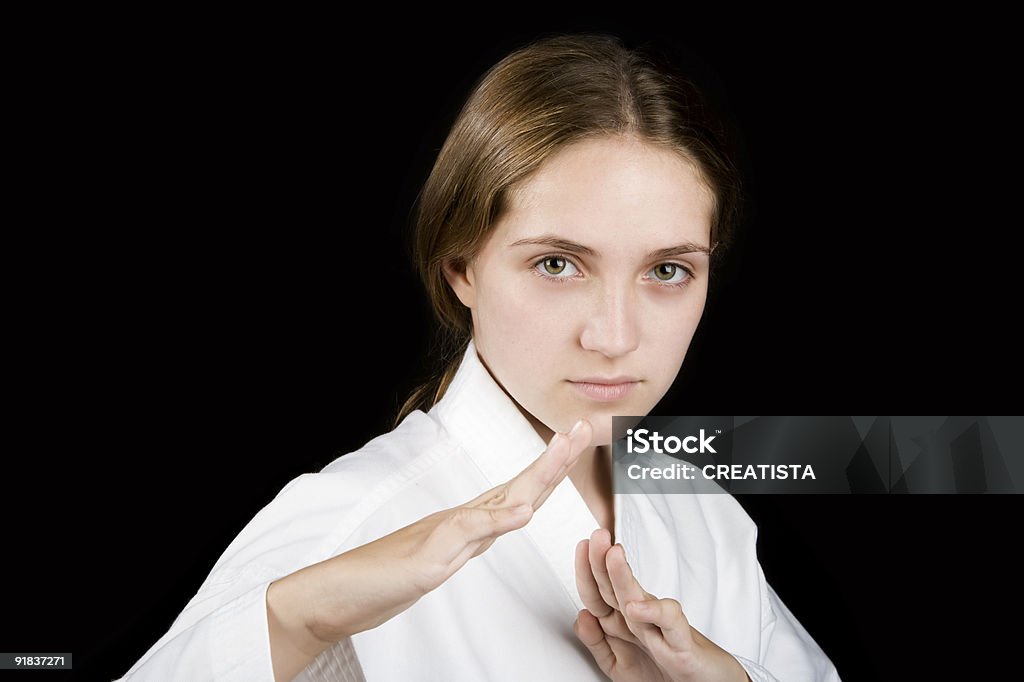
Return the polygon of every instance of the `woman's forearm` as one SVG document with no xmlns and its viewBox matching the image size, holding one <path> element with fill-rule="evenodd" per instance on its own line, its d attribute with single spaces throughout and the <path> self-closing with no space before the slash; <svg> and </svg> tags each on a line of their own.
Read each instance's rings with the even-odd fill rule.
<svg viewBox="0 0 1024 682">
<path fill-rule="evenodd" d="M 335 642 L 378 626 L 413 605 L 420 597 L 441 585 L 472 558 L 486 550 L 501 535 L 525 526 L 578 459 L 594 433 L 586 420 L 579 420 L 568 435 L 555 434 L 544 452 L 515 477 L 461 505 L 430 514 L 387 535 L 286 576 L 270 584 L 265 595 L 272 664 L 276 681 L 290 680 Z"/>
<path fill-rule="evenodd" d="M 310 627 L 311 615 L 310 606 L 316 602 L 314 592 L 317 584 L 310 567 L 293 573 L 270 584 L 266 597 L 269 636 L 274 675 L 276 682 L 290 681 L 321 653 L 333 643 L 317 638 Z"/>
</svg>

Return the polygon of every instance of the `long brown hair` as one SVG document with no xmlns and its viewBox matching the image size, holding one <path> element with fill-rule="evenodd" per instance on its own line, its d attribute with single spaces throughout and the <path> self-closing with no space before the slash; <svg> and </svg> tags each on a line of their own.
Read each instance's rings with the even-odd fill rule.
<svg viewBox="0 0 1024 682">
<path fill-rule="evenodd" d="M 398 412 L 395 426 L 415 409 L 427 410 L 443 396 L 458 368 L 472 333 L 471 312 L 459 301 L 445 279 L 442 266 L 449 261 L 458 269 L 473 259 L 484 244 L 511 191 L 557 150 L 589 136 L 626 134 L 675 150 L 691 162 L 714 197 L 710 244 L 718 257 L 729 243 L 739 215 L 739 177 L 723 146 L 722 131 L 707 113 L 706 103 L 694 86 L 658 55 L 626 48 L 618 38 L 602 35 L 562 35 L 538 40 L 508 55 L 484 74 L 471 93 L 451 129 L 416 203 L 412 256 L 441 327 L 436 351 L 442 371 L 414 390 Z"/>
</svg>

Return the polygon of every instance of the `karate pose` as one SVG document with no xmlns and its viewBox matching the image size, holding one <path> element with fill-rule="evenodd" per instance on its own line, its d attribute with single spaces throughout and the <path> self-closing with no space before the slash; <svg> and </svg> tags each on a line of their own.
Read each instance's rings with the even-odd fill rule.
<svg viewBox="0 0 1024 682">
<path fill-rule="evenodd" d="M 661 680 L 686 681 L 839 680 L 832 663 L 765 581 L 755 551 L 756 526 L 729 494 L 613 495 L 611 482 L 612 415 L 646 415 L 672 387 L 703 313 L 713 268 L 737 221 L 738 179 L 693 88 L 666 66 L 605 36 L 560 36 L 533 42 L 503 59 L 479 80 L 455 122 L 418 200 L 414 240 L 417 266 L 447 340 L 448 354 L 434 380 L 411 396 L 390 430 L 321 470 L 292 480 L 232 542 L 173 626 L 130 670 L 126 679 L 351 680 Z"/>
</svg>

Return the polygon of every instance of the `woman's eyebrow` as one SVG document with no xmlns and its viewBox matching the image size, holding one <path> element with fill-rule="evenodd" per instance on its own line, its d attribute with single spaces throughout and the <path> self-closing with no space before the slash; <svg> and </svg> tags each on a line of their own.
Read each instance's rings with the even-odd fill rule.
<svg viewBox="0 0 1024 682">
<path fill-rule="evenodd" d="M 511 247 L 529 245 L 542 245 L 597 258 L 601 257 L 598 251 L 579 243 L 553 236 L 546 235 L 534 238 L 519 239 L 507 246 Z M 707 246 L 690 242 L 685 242 L 678 245 L 656 250 L 646 255 L 648 259 L 661 259 L 683 254 L 699 252 L 710 256 L 711 250 Z"/>
</svg>

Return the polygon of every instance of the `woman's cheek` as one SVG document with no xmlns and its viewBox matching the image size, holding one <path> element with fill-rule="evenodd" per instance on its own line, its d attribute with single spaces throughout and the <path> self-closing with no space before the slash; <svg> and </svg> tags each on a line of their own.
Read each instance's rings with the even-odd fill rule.
<svg viewBox="0 0 1024 682">
<path fill-rule="evenodd" d="M 520 315 L 527 316 L 535 322 L 542 321 L 549 323 L 568 320 L 573 311 L 579 311 L 585 304 L 580 293 L 573 284 L 564 284 L 545 282 L 534 277 L 530 279 L 538 279 L 536 285 L 524 288 L 513 304 L 519 309 Z"/>
</svg>

